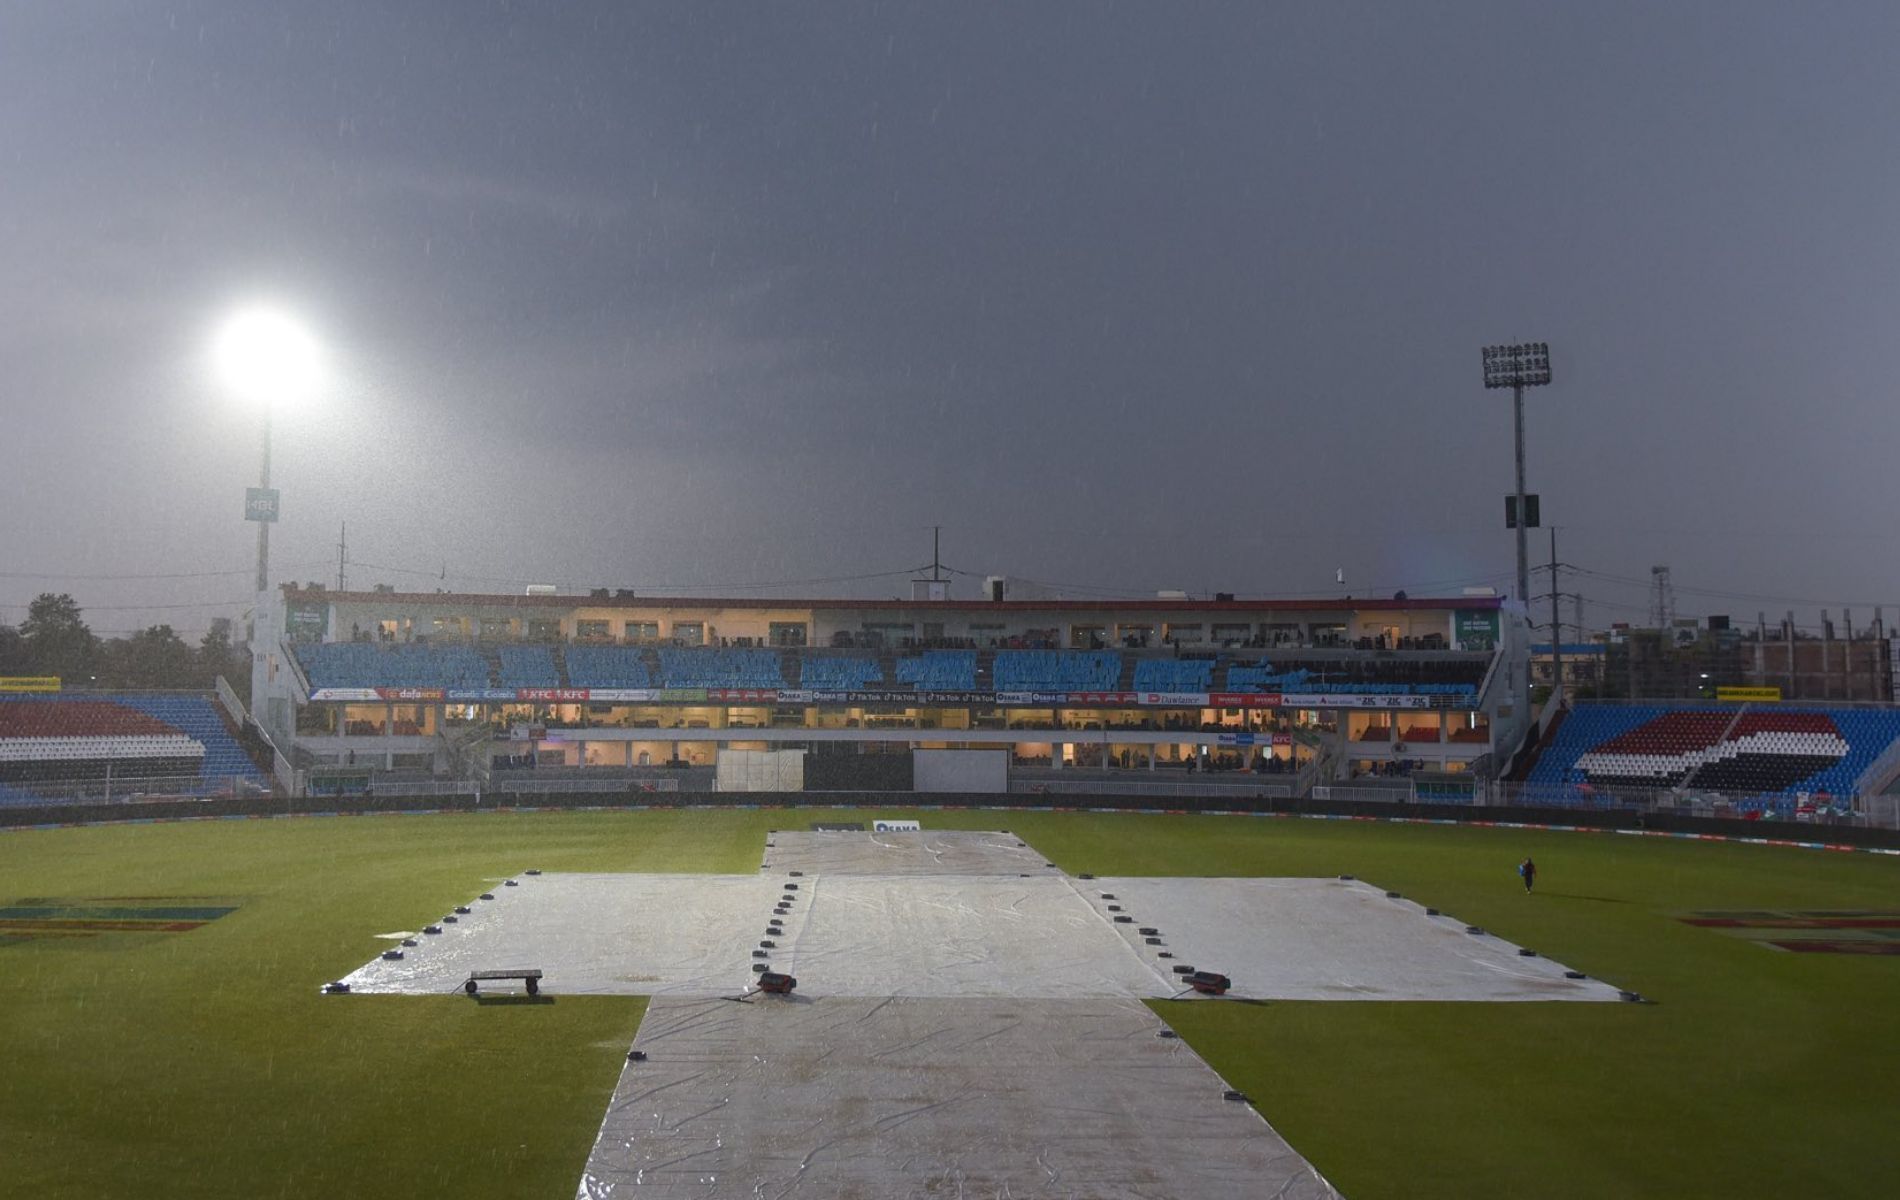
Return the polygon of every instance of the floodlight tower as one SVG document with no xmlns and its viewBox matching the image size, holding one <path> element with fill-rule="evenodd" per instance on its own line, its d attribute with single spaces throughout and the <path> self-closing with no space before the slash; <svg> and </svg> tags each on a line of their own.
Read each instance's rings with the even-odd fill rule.
<svg viewBox="0 0 1900 1200">
<path fill-rule="evenodd" d="M 1482 349 L 1483 377 L 1486 389 L 1509 387 L 1513 390 L 1515 442 L 1515 505 L 1517 592 L 1520 602 L 1529 605 L 1529 576 L 1527 538 L 1528 515 L 1526 509 L 1523 393 L 1525 388 L 1548 385 L 1551 381 L 1548 344 L 1539 342 L 1488 346 Z"/>
<path fill-rule="evenodd" d="M 270 524 L 278 519 L 278 493 L 270 485 L 272 416 L 276 407 L 307 398 L 316 385 L 319 369 L 317 343 L 303 325 L 285 313 L 267 308 L 242 311 L 229 319 L 219 332 L 213 352 L 220 377 L 236 397 L 259 408 L 262 422 L 262 448 L 259 487 L 247 490 L 245 518 L 258 524 L 256 590 L 261 598 L 269 589 L 268 557 Z"/>
<path fill-rule="evenodd" d="M 251 695 L 252 710 L 266 728 L 282 731 L 290 719 L 282 701 L 267 695 L 281 623 L 269 591 L 269 527 L 279 518 L 278 492 L 271 487 L 271 440 L 273 416 L 278 409 L 312 397 L 323 375 L 322 358 L 315 339 L 299 321 L 280 310 L 259 308 L 241 311 L 229 318 L 219 331 L 212 350 L 218 377 L 235 398 L 258 409 L 262 427 L 259 487 L 246 489 L 245 519 L 258 523 L 256 591 L 253 607 Z"/>
</svg>

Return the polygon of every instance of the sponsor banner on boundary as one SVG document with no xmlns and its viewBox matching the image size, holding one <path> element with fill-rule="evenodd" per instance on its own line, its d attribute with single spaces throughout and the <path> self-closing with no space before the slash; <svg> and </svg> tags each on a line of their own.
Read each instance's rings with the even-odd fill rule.
<svg viewBox="0 0 1900 1200">
<path fill-rule="evenodd" d="M 720 702 L 740 702 L 767 703 L 776 702 L 781 694 L 777 689 L 740 688 L 736 689 L 707 689 L 706 700 Z"/>
<path fill-rule="evenodd" d="M 916 820 L 873 820 L 873 832 L 879 833 L 896 832 L 917 832 L 922 830 L 921 822 Z"/>
<path fill-rule="evenodd" d="M 1218 744 L 1224 746 L 1246 747 L 1292 745 L 1291 734 L 1273 733 L 1240 732 L 1218 734 Z"/>
<path fill-rule="evenodd" d="M 589 689 L 563 688 L 524 688 L 517 690 L 516 699 L 526 702 L 583 702 L 589 699 Z"/>
<path fill-rule="evenodd" d="M 508 688 L 325 687 L 311 690 L 311 702 L 589 703 L 664 703 L 668 704 L 757 703 L 920 705 L 989 705 L 1012 707 L 1131 705 L 1192 708 L 1417 709 L 1454 707 L 1456 697 L 1411 695 L 1131 692 L 982 692 L 968 691 L 858 690 L 662 688 L 658 689 Z M 0 691 L 42 690 L 22 686 L 6 687 L 7 680 L 0 680 Z"/>
<path fill-rule="evenodd" d="M 55 693 L 61 690 L 61 677 L 33 676 L 0 676 L 0 693 Z"/>
<path fill-rule="evenodd" d="M 312 701 L 377 701 L 383 699 L 380 690 L 375 688 L 343 688 L 328 687 L 312 690 L 310 697 Z"/>
<path fill-rule="evenodd" d="M 1421 695 L 1381 694 L 1286 694 L 1281 697 L 1283 707 L 1309 709 L 1366 708 L 1409 709 L 1426 709 L 1433 706 L 1434 697 Z"/>
<path fill-rule="evenodd" d="M 517 690 L 512 688 L 452 688 L 445 690 L 444 699 L 451 702 L 511 702 L 517 700 Z"/>
<path fill-rule="evenodd" d="M 1777 702 L 1782 699 L 1782 689 L 1777 686 L 1718 686 L 1715 690 L 1715 700 L 1726 702 L 1737 701 L 1762 701 Z"/>
</svg>

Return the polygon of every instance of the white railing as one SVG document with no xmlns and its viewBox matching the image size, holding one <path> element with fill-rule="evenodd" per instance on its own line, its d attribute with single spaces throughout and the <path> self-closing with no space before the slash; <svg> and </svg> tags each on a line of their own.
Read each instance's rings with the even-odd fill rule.
<svg viewBox="0 0 1900 1200">
<path fill-rule="evenodd" d="M 232 720 L 241 729 L 248 718 L 246 711 L 241 701 L 222 674 L 215 677 L 215 690 L 219 700 Z"/>
<path fill-rule="evenodd" d="M 1863 823 L 1877 828 L 1900 829 L 1900 795 L 1879 794 L 1863 797 L 1861 801 L 1861 814 Z"/>
<path fill-rule="evenodd" d="M 239 780 L 207 780 L 197 776 L 142 777 L 137 776 L 117 777 L 108 774 L 97 780 L 38 781 L 12 785 L 32 795 L 33 803 L 56 804 L 86 804 L 133 803 L 142 800 L 204 799 L 255 796 L 269 793 L 259 785 Z"/>
<path fill-rule="evenodd" d="M 1315 786 L 1311 791 L 1312 799 L 1324 801 L 1397 803 L 1412 800 L 1412 787 L 1408 782 L 1401 786 L 1375 786 L 1344 784 L 1323 785 Z"/>
<path fill-rule="evenodd" d="M 468 781 L 448 780 L 411 781 L 373 781 L 362 791 L 336 793 L 343 797 L 417 797 L 463 795 L 473 794 L 477 796 L 574 794 L 614 794 L 633 797 L 644 794 L 676 793 L 681 789 L 678 779 L 617 780 L 557 779 L 553 780 L 503 780 L 489 786 L 477 786 Z"/>
<path fill-rule="evenodd" d="M 1092 780 L 1033 779 L 1015 778 L 1010 781 L 1009 793 L 1036 795 L 1117 795 L 1171 797 L 1250 797 L 1289 798 L 1295 794 L 1292 785 L 1284 783 L 1226 783 L 1204 780 L 1158 779 L 1152 782 Z"/>
<path fill-rule="evenodd" d="M 1752 819 L 1761 814 L 1788 809 L 1790 798 L 1786 793 L 1725 793 L 1702 789 L 1634 788 L 1623 787 L 1588 789 L 1569 784 L 1496 783 L 1485 802 L 1494 805 L 1567 808 L 1583 810 L 1636 810 L 1708 818 Z M 1896 797 L 1859 797 L 1835 796 L 1822 803 L 1809 802 L 1806 813 L 1796 807 L 1792 819 L 1819 824 L 1853 824 L 1900 828 L 1900 814 L 1893 811 L 1896 806 L 1877 803 Z"/>
<path fill-rule="evenodd" d="M 218 698 L 235 725 L 241 730 L 248 726 L 256 731 L 270 751 L 272 758 L 272 775 L 287 796 L 301 795 L 300 783 L 296 770 L 279 748 L 267 729 L 249 716 L 242 702 L 223 675 L 215 677 L 215 688 Z"/>
<path fill-rule="evenodd" d="M 1884 750 L 1855 781 L 1855 790 L 1857 794 L 1870 798 L 1877 798 L 1900 772 L 1900 739 L 1896 739 Z"/>
</svg>

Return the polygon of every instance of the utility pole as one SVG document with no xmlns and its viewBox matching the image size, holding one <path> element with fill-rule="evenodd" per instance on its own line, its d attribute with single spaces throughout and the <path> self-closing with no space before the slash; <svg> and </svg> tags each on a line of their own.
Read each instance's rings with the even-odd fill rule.
<svg viewBox="0 0 1900 1200">
<path fill-rule="evenodd" d="M 347 539 L 347 522 L 341 524 L 338 548 L 337 589 L 340 593 L 346 590 L 346 576 L 345 571 Z"/>
<path fill-rule="evenodd" d="M 1584 609 L 1585 598 L 1582 593 L 1572 593 L 1574 628 L 1580 644 L 1587 644 L 1588 640 L 1585 628 Z M 1604 695 L 1603 687 L 1607 673 L 1607 651 L 1588 672 L 1596 696 L 1600 697 Z"/>
<path fill-rule="evenodd" d="M 1784 699 L 1793 699 L 1799 697 L 1799 691 L 1797 685 L 1797 665 L 1795 639 L 1794 610 L 1788 610 L 1784 622 L 1788 687 Z"/>
<path fill-rule="evenodd" d="M 947 583 L 943 578 L 940 554 L 940 540 L 941 526 L 932 525 L 933 553 L 931 567 L 931 575 L 927 578 L 912 578 L 912 599 L 939 602 L 947 599 Z"/>
<path fill-rule="evenodd" d="M 1549 555 L 1552 649 L 1553 653 L 1553 696 L 1561 700 L 1563 694 L 1563 673 L 1562 628 L 1559 616 L 1559 599 L 1558 566 L 1555 541 L 1556 527 L 1549 527 Z"/>
<path fill-rule="evenodd" d="M 1674 623 L 1674 596 L 1669 565 L 1656 565 L 1651 568 L 1652 581 L 1651 596 L 1651 620 L 1656 629 L 1666 629 Z"/>
</svg>

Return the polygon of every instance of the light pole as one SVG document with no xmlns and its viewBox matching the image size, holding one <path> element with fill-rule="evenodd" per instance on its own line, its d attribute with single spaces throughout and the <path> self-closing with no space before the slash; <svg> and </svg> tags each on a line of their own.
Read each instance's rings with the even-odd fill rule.
<svg viewBox="0 0 1900 1200">
<path fill-rule="evenodd" d="M 299 321 L 282 312 L 267 308 L 242 311 L 228 320 L 218 334 L 214 352 L 218 372 L 227 388 L 240 399 L 259 408 L 262 421 L 262 446 L 259 487 L 247 490 L 245 518 L 258 524 L 256 587 L 260 604 L 269 589 L 269 526 L 278 519 L 278 494 L 271 486 L 271 438 L 273 413 L 277 406 L 308 398 L 319 376 L 319 356 L 315 340 Z"/>
<path fill-rule="evenodd" d="M 1482 348 L 1484 386 L 1488 389 L 1511 387 L 1514 399 L 1515 462 L 1515 504 L 1517 591 L 1519 601 L 1529 606 L 1527 527 L 1529 523 L 1526 507 L 1523 391 L 1527 387 L 1548 385 L 1552 380 L 1547 343 L 1539 342 L 1489 346 Z"/>
<path fill-rule="evenodd" d="M 277 493 L 271 488 L 270 467 L 272 423 L 270 405 L 264 405 L 262 412 L 262 441 L 260 479 L 255 502 L 251 498 L 247 489 L 246 519 L 256 521 L 258 528 L 258 538 L 255 589 L 258 594 L 267 593 L 269 586 L 268 558 L 269 546 L 268 532 L 277 515 Z"/>
<path fill-rule="evenodd" d="M 251 708 L 265 727 L 281 731 L 289 722 L 283 701 L 266 695 L 281 631 L 269 592 L 269 527 L 279 518 L 278 492 L 271 487 L 271 439 L 274 410 L 309 398 L 322 378 L 321 357 L 315 339 L 298 320 L 278 310 L 261 308 L 242 311 L 229 318 L 217 334 L 213 357 L 220 380 L 236 398 L 259 409 L 262 428 L 260 485 L 246 490 L 245 519 L 258 523 L 256 593 L 253 606 Z"/>
</svg>

